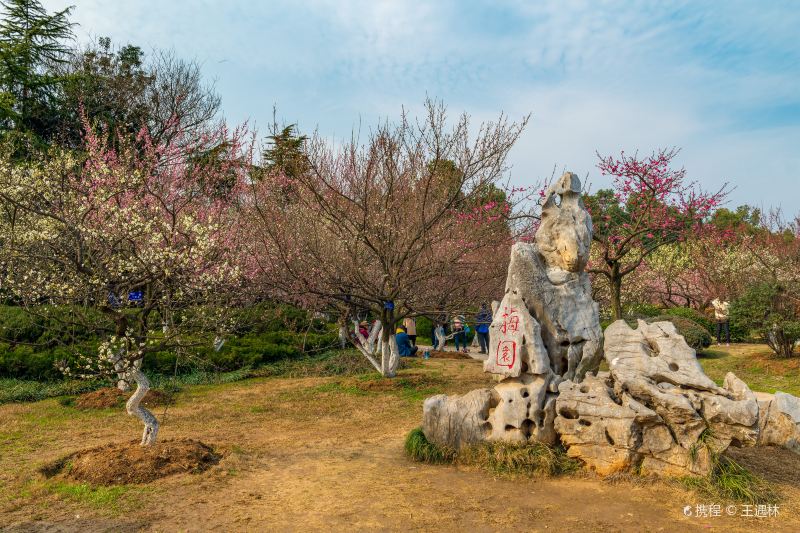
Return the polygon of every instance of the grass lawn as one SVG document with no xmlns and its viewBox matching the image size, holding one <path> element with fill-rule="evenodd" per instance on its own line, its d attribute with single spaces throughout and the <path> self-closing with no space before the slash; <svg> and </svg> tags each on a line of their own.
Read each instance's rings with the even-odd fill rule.
<svg viewBox="0 0 800 533">
<path fill-rule="evenodd" d="M 766 345 L 758 344 L 733 344 L 729 346 L 719 346 L 715 345 L 698 355 L 698 359 L 707 375 L 721 385 L 727 372 L 731 371 L 750 386 L 751 390 L 772 393 L 780 391 L 800 397 L 800 357 L 785 358 L 775 355 Z"/>
</svg>

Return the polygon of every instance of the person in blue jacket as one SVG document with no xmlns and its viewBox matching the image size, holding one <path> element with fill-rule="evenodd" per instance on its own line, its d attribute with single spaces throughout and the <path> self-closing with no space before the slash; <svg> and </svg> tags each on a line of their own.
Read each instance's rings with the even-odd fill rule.
<svg viewBox="0 0 800 533">
<path fill-rule="evenodd" d="M 413 345 L 411 339 L 407 333 L 405 326 L 398 326 L 395 337 L 398 347 L 400 357 L 413 357 L 417 354 L 418 347 Z"/>
<path fill-rule="evenodd" d="M 476 325 L 476 331 L 480 347 L 480 354 L 488 354 L 489 348 L 489 330 L 492 320 L 492 314 L 488 307 L 488 303 L 484 302 L 475 317 Z"/>
</svg>

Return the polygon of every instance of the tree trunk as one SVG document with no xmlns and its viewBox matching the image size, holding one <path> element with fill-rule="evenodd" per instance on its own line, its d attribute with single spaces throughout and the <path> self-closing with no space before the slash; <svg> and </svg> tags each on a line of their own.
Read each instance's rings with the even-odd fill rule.
<svg viewBox="0 0 800 533">
<path fill-rule="evenodd" d="M 357 320 L 353 320 L 354 328 L 354 336 L 357 342 L 354 342 L 355 347 L 364 355 L 377 371 L 382 373 L 382 365 L 375 359 L 374 355 L 377 338 L 382 329 L 381 321 L 376 321 L 373 325 L 372 330 L 366 339 L 360 332 L 359 327 L 359 323 Z"/>
<path fill-rule="evenodd" d="M 434 331 L 435 338 L 433 342 L 434 346 L 433 347 L 434 350 L 445 351 L 447 337 L 445 336 L 445 332 L 443 326 L 437 326 Z"/>
<path fill-rule="evenodd" d="M 399 349 L 397 344 L 395 335 L 396 327 L 395 313 L 393 309 L 388 309 L 384 308 L 381 314 L 383 326 L 381 338 L 381 367 L 380 371 L 382 376 L 390 378 L 395 377 L 399 364 Z"/>
<path fill-rule="evenodd" d="M 149 381 L 146 377 L 138 368 L 133 368 L 129 374 L 130 378 L 137 383 L 137 389 L 129 399 L 126 404 L 126 410 L 129 415 L 138 417 L 144 424 L 144 429 L 141 444 L 143 446 L 149 446 L 155 444 L 159 428 L 159 424 L 155 416 L 148 410 L 139 404 L 151 387 Z"/>
<path fill-rule="evenodd" d="M 382 376 L 390 378 L 395 377 L 399 366 L 400 356 L 395 334 L 391 334 L 387 339 L 382 339 L 381 360 L 381 372 Z"/>
<path fill-rule="evenodd" d="M 611 281 L 611 296 L 612 316 L 614 320 L 618 320 L 622 318 L 621 294 L 622 276 L 620 276 L 618 263 L 614 265 L 611 270 L 610 283 Z"/>
</svg>

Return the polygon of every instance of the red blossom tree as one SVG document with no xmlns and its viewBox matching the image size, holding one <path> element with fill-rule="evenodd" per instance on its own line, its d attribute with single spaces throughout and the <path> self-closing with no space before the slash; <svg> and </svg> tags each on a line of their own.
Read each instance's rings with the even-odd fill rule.
<svg viewBox="0 0 800 533">
<path fill-rule="evenodd" d="M 367 310 L 383 324 L 378 353 L 372 351 L 372 339 L 362 339 L 355 330 L 351 335 L 354 344 L 383 376 L 394 376 L 398 362 L 394 327 L 406 316 L 463 311 L 485 299 L 500 296 L 513 235 L 509 220 L 514 210 L 510 200 L 498 186 L 504 172 L 506 156 L 525 124 L 509 124 L 502 116 L 499 122 L 482 125 L 474 136 L 466 116 L 462 116 L 449 128 L 444 107 L 428 101 L 426 117 L 416 121 L 404 115 L 398 124 L 379 124 L 363 145 L 355 138 L 339 147 L 315 135 L 304 147 L 305 162 L 292 177 L 283 172 L 269 173 L 254 184 L 245 207 L 250 224 L 251 274 L 272 296 L 305 306 L 336 307 L 350 331 L 350 320 L 358 310 Z M 292 190 L 290 198 L 279 191 Z"/>
<path fill-rule="evenodd" d="M 612 315 L 616 320 L 622 316 L 621 296 L 623 280 L 641 266 L 646 258 L 662 247 L 687 240 L 695 234 L 707 218 L 722 202 L 726 195 L 726 186 L 712 194 L 702 191 L 695 182 L 687 181 L 685 169 L 675 169 L 670 166 L 679 151 L 662 149 L 646 157 L 630 156 L 622 152 L 619 157 L 598 155 L 601 175 L 613 177 L 614 190 L 602 190 L 587 198 L 587 206 L 592 214 L 594 229 L 593 240 L 599 245 L 595 259 L 587 271 L 605 277 L 609 284 Z"/>
</svg>

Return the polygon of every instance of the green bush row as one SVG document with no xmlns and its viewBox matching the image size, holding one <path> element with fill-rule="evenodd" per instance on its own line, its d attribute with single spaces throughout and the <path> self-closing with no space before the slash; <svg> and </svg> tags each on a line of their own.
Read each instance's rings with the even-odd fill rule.
<svg viewBox="0 0 800 533">
<path fill-rule="evenodd" d="M 290 332 L 273 332 L 260 335 L 250 335 L 229 340 L 218 352 L 211 347 L 197 347 L 180 352 L 172 351 L 151 352 L 145 356 L 143 369 L 160 374 L 186 373 L 199 369 L 221 372 L 227 372 L 246 367 L 253 368 L 280 360 L 302 357 L 306 353 L 335 348 L 338 344 L 338 336 L 332 333 L 326 334 L 294 334 Z"/>
<path fill-rule="evenodd" d="M 338 339 L 335 333 L 309 333 L 274 332 L 258 335 L 250 335 L 229 339 L 220 350 L 216 351 L 210 346 L 196 346 L 179 351 L 173 350 L 147 353 L 145 357 L 143 367 L 146 371 L 159 374 L 189 373 L 198 369 L 219 372 L 231 371 L 246 367 L 254 367 L 284 359 L 290 359 L 338 346 Z M 96 353 L 98 341 L 90 341 L 79 345 L 38 348 L 27 345 L 12 346 L 7 343 L 0 343 L 0 378 L 12 378 L 42 381 L 51 381 L 61 379 L 63 375 L 57 367 L 62 362 L 74 368 L 78 358 L 77 353 L 91 354 Z"/>
</svg>

